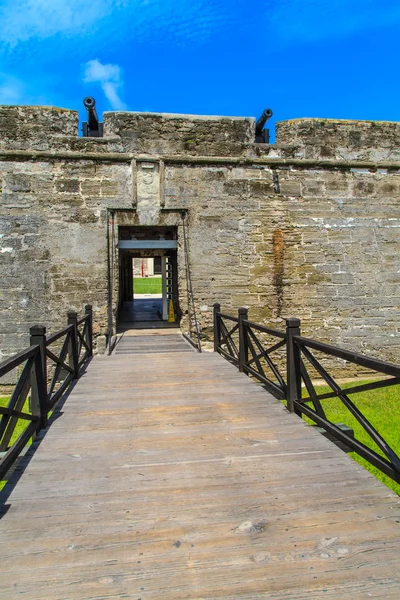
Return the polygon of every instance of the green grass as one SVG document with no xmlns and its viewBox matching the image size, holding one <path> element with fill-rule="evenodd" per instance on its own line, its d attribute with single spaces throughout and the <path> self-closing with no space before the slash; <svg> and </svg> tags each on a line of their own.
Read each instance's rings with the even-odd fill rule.
<svg viewBox="0 0 400 600">
<path fill-rule="evenodd" d="M 26 428 L 29 423 L 27 420 L 19 419 L 17 423 L 14 431 L 10 441 L 10 445 L 12 445 Z M 4 397 L 0 397 L 0 407 L 7 407 L 10 397 L 2 396 Z M 25 403 L 23 408 L 23 412 L 29 413 L 29 400 L 27 399 Z M 3 480 L 4 481 L 0 481 L 0 490 L 2 490 L 7 481 Z M 31 443 L 32 439 L 28 442 Z"/>
<path fill-rule="evenodd" d="M 349 396 L 352 401 L 396 453 L 400 456 L 400 384 L 395 386 L 353 394 Z M 355 438 L 379 454 L 384 455 L 357 421 L 338 398 L 331 398 L 321 401 L 328 419 L 334 423 L 344 423 L 354 430 Z M 378 479 L 400 495 L 400 486 L 356 453 L 350 453 L 351 457 L 373 474 Z M 318 394 L 332 391 L 326 386 L 317 386 L 316 390 Z M 353 387 L 358 384 L 353 382 L 341 385 L 342 389 Z M 311 422 L 308 418 L 304 418 L 307 422 Z M 367 380 L 359 383 L 369 383 Z"/>
<path fill-rule="evenodd" d="M 24 430 L 29 423 L 27 420 L 19 419 L 17 423 L 13 434 L 10 441 L 11 445 L 19 436 Z M 7 407 L 10 397 L 0 397 L 0 407 Z M 25 402 L 22 412 L 30 413 L 29 408 L 29 402 L 28 398 Z"/>
<path fill-rule="evenodd" d="M 134 278 L 133 287 L 134 294 L 162 294 L 162 277 L 155 277 L 153 278 Z"/>
</svg>

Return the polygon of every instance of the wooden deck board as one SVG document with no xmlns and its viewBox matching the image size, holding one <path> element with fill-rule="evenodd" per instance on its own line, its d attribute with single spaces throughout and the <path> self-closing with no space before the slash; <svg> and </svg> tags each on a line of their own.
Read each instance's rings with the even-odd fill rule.
<svg viewBox="0 0 400 600">
<path fill-rule="evenodd" d="M 174 331 L 174 334 L 161 336 L 157 334 L 151 334 L 131 336 L 124 334 L 119 340 L 115 349 L 115 354 L 145 354 L 146 352 L 157 353 L 184 352 L 195 352 L 193 346 L 181 335 L 179 331 Z"/>
<path fill-rule="evenodd" d="M 92 600 L 126 598 L 140 600 L 262 599 L 355 598 L 398 598 L 400 594 L 400 499 L 314 430 L 290 413 L 276 400 L 216 354 L 176 353 L 95 357 L 33 453 L 16 485 L 8 489 L 0 525 L 1 599 L 26 597 L 32 600 Z"/>
</svg>

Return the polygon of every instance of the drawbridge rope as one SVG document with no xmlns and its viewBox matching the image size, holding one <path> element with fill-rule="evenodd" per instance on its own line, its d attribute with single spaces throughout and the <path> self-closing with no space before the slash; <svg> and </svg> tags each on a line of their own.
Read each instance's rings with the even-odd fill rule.
<svg viewBox="0 0 400 600">
<path fill-rule="evenodd" d="M 196 312 L 194 300 L 189 257 L 188 243 L 187 239 L 187 235 L 185 221 L 185 213 L 181 214 L 183 226 L 183 234 L 184 248 L 186 264 L 186 268 L 188 285 L 189 299 L 188 305 L 191 304 L 193 317 L 196 332 L 198 347 L 199 351 L 201 352 L 201 346 L 200 335 Z M 191 324 L 190 313 L 189 316 L 189 332 L 191 335 Z M 187 307 L 190 308 L 190 306 Z"/>
</svg>

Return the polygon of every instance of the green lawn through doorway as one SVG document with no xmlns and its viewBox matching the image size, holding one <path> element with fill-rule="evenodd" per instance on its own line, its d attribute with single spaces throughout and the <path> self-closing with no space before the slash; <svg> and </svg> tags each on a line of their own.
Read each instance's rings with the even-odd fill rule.
<svg viewBox="0 0 400 600">
<path fill-rule="evenodd" d="M 160 277 L 139 278 L 135 277 L 133 283 L 133 290 L 134 294 L 162 294 L 162 278 Z"/>
</svg>

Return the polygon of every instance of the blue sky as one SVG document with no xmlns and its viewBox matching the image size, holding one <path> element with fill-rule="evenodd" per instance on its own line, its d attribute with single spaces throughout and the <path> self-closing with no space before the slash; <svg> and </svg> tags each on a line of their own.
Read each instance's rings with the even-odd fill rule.
<svg viewBox="0 0 400 600">
<path fill-rule="evenodd" d="M 105 110 L 126 110 L 247 116 L 259 116 L 266 106 L 274 110 L 274 121 L 300 117 L 400 120 L 400 72 L 400 0 L 160 0 L 94 0 L 90 3 L 76 0 L 0 0 L 0 104 L 31 104 L 52 105 L 82 110 L 83 96 L 94 95 L 100 113 Z"/>
</svg>

